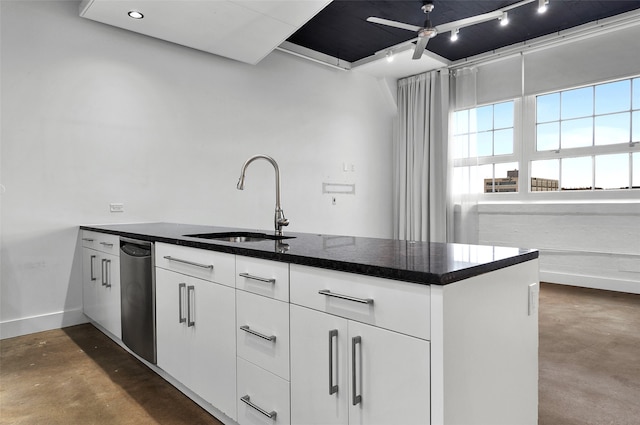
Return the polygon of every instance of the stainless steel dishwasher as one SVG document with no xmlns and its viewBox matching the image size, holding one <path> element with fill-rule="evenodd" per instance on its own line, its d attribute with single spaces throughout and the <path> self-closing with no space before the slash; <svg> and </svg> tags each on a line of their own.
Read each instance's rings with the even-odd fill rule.
<svg viewBox="0 0 640 425">
<path fill-rule="evenodd" d="M 120 244 L 121 306 L 122 340 L 133 352 L 151 363 L 156 364 L 156 326 L 154 254 L 154 242 L 142 241 L 120 237 Z"/>
</svg>

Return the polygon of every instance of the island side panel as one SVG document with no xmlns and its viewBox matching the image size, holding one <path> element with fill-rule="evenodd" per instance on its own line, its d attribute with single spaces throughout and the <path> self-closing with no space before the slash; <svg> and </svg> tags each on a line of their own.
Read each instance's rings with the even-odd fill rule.
<svg viewBox="0 0 640 425">
<path fill-rule="evenodd" d="M 536 425 L 538 421 L 538 316 L 537 309 L 529 315 L 529 285 L 533 283 L 540 284 L 537 259 L 443 286 L 432 285 L 431 299 L 432 305 L 432 424 Z M 537 292 L 535 298 L 537 307 Z"/>
</svg>

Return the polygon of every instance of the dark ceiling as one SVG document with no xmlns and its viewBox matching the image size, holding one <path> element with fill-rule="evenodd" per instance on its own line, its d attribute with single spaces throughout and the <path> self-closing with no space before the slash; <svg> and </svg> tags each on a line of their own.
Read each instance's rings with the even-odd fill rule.
<svg viewBox="0 0 640 425">
<path fill-rule="evenodd" d="M 365 21 L 368 17 L 373 16 L 420 26 L 424 25 L 425 15 L 421 9 L 423 0 L 396 0 L 378 1 L 356 0 L 334 0 L 287 40 L 293 43 L 344 60 L 351 62 L 370 56 L 381 50 L 414 38 L 416 34 L 410 31 L 385 26 Z M 550 0 L 547 13 L 537 14 L 538 1 L 533 2 L 509 11 L 509 26 L 502 27 L 494 20 L 461 29 L 457 42 L 450 41 L 450 33 L 439 34 L 428 42 L 427 49 L 449 60 L 454 61 L 584 24 L 640 8 L 640 1 L 632 0 Z M 434 26 L 497 10 L 518 2 L 510 0 L 434 0 L 434 9 L 430 16 Z"/>
</svg>

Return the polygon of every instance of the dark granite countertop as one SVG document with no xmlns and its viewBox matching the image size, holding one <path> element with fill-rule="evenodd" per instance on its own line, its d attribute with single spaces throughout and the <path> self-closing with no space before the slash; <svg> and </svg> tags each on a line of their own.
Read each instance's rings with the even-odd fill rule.
<svg viewBox="0 0 640 425">
<path fill-rule="evenodd" d="M 538 258 L 538 250 L 502 247 L 456 244 L 413 242 L 375 238 L 285 232 L 286 236 L 295 237 L 278 242 L 269 240 L 254 242 L 229 242 L 202 239 L 183 236 L 190 234 L 239 231 L 267 232 L 258 230 L 171 223 L 132 223 L 134 224 L 84 225 L 79 228 L 142 240 L 167 243 L 297 264 L 423 284 L 444 285 Z"/>
</svg>

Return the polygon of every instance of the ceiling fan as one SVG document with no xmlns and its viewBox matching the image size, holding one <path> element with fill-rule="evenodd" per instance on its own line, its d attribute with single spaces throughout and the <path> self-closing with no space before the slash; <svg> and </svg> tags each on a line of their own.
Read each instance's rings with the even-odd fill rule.
<svg viewBox="0 0 640 425">
<path fill-rule="evenodd" d="M 550 0 L 522 0 L 518 2 L 494 11 L 454 21 L 436 26 L 431 25 L 430 14 L 434 8 L 433 0 L 425 0 L 421 9 L 426 15 L 425 24 L 421 27 L 409 24 L 376 17 L 369 17 L 365 20 L 374 23 L 417 32 L 417 41 L 412 59 L 420 59 L 423 54 L 429 40 L 434 37 L 439 33 L 449 32 L 456 33 L 460 28 L 469 26 L 495 19 L 502 20 L 503 25 L 508 22 L 506 15 L 507 11 L 517 8 L 536 1 L 540 4 L 540 12 L 542 11 L 542 7 L 548 4 Z"/>
<path fill-rule="evenodd" d="M 434 8 L 434 4 L 429 1 L 423 3 L 421 9 L 426 15 L 425 23 L 422 27 L 377 17 L 370 17 L 366 20 L 370 22 L 407 30 L 416 32 L 418 37 L 415 49 L 414 50 L 413 59 L 420 59 L 426 47 L 429 40 L 434 37 L 440 32 L 449 31 L 442 26 L 435 27 L 431 24 L 430 15 Z M 448 28 L 451 25 L 445 24 Z"/>
</svg>

